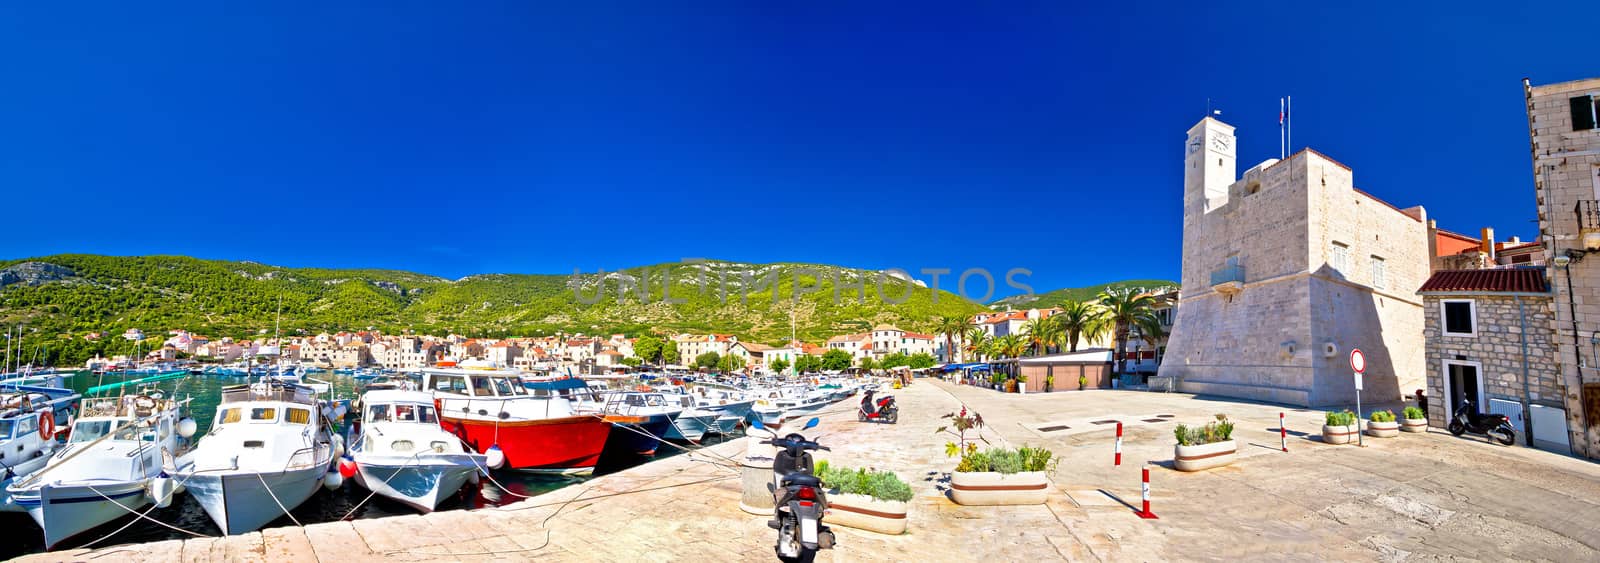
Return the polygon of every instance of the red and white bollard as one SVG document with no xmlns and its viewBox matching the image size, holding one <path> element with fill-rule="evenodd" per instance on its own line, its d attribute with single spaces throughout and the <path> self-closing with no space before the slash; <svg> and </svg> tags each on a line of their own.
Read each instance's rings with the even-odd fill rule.
<svg viewBox="0 0 1600 563">
<path fill-rule="evenodd" d="M 1143 519 L 1159 519 L 1150 509 L 1150 505 L 1149 466 L 1147 465 L 1142 468 L 1142 510 L 1136 514 Z"/>
<path fill-rule="evenodd" d="M 1122 450 L 1123 424 L 1118 420 L 1116 428 L 1116 435 L 1114 451 L 1114 466 L 1120 466 L 1122 458 Z"/>
<path fill-rule="evenodd" d="M 1285 422 L 1285 414 L 1280 411 L 1280 433 L 1281 447 L 1283 452 L 1287 452 L 1287 438 Z"/>
</svg>

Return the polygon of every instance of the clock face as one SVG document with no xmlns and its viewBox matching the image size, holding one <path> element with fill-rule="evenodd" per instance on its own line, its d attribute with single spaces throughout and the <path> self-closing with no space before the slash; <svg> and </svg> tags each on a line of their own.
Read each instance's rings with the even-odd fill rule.
<svg viewBox="0 0 1600 563">
<path fill-rule="evenodd" d="M 1220 135 L 1214 135 L 1210 137 L 1210 145 L 1212 149 L 1220 152 L 1227 153 L 1231 150 L 1231 140 L 1227 137 Z"/>
</svg>

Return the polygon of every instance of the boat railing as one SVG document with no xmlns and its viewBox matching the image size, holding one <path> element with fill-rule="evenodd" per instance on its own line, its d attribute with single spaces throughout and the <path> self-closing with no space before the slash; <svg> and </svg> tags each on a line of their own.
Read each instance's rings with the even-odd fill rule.
<svg viewBox="0 0 1600 563">
<path fill-rule="evenodd" d="M 320 464 L 326 463 L 330 459 L 324 458 L 320 455 L 320 447 L 316 445 L 301 448 L 292 453 L 289 457 L 282 471 L 285 472 L 295 469 L 302 469 L 308 467 L 313 467 Z M 309 454 L 309 462 L 296 463 L 297 460 L 304 459 L 305 454 Z M 331 445 L 328 449 L 331 455 Z"/>
</svg>

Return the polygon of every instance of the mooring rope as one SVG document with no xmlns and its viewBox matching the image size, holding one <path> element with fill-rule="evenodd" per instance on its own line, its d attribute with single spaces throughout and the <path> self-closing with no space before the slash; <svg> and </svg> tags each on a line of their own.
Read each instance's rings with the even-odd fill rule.
<svg viewBox="0 0 1600 563">
<path fill-rule="evenodd" d="M 281 509 L 285 515 L 289 517 L 292 522 L 298 527 L 304 527 L 290 512 L 276 496 L 275 493 L 265 481 L 260 472 L 254 473 L 269 495 Z"/>
<path fill-rule="evenodd" d="M 138 517 L 131 520 L 116 530 L 82 546 L 79 548 L 88 548 L 114 536 L 143 519 L 150 521 L 165 527 L 201 538 L 210 537 L 206 535 L 173 526 L 155 519 L 148 516 L 149 513 L 160 507 L 160 502 L 154 502 L 150 508 L 141 513 L 129 508 L 110 498 L 93 486 L 88 486 L 92 491 L 109 501 Z M 172 488 L 162 501 L 170 500 L 176 494 L 179 487 L 186 486 L 187 482 L 198 472 L 191 474 L 180 483 Z"/>
<path fill-rule="evenodd" d="M 422 452 L 419 451 L 411 456 L 405 463 L 397 469 L 387 478 L 380 483 L 385 486 L 414 461 L 418 461 Z M 363 506 L 375 496 L 377 492 L 375 487 L 369 487 L 369 494 L 365 498 L 349 510 L 340 520 L 349 520 L 351 515 Z M 358 466 L 357 471 L 360 470 Z"/>
</svg>

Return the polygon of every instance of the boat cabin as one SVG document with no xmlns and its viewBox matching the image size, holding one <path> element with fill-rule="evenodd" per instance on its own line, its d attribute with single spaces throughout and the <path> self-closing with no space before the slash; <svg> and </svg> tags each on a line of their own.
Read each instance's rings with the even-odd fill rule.
<svg viewBox="0 0 1600 563">
<path fill-rule="evenodd" d="M 449 371 L 424 371 L 423 380 L 423 388 L 428 391 L 471 397 L 509 397 L 530 395 L 529 390 L 522 385 L 520 373 L 492 370 L 475 371 L 471 370 L 451 370 Z"/>
</svg>

